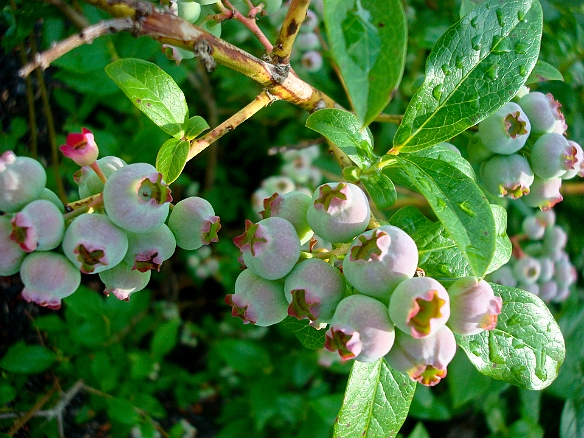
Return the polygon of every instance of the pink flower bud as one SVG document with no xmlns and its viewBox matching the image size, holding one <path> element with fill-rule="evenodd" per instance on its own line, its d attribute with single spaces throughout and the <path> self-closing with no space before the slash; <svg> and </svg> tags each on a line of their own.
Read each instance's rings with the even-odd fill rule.
<svg viewBox="0 0 584 438">
<path fill-rule="evenodd" d="M 93 133 L 89 130 L 85 128 L 82 128 L 82 133 L 72 133 L 67 136 L 66 144 L 61 146 L 60 147 L 61 152 L 67 157 L 71 159 L 80 166 L 88 166 L 95 162 L 99 153 L 98 147 L 94 139 Z"/>
<path fill-rule="evenodd" d="M 421 339 L 416 339 L 400 331 L 396 331 L 395 343 L 385 358 L 387 362 L 391 367 L 408 375 L 411 380 L 416 381 L 426 386 L 433 386 L 439 383 L 447 374 L 447 366 L 455 355 L 456 347 L 456 342 L 452 331 L 446 326 L 442 326 L 435 335 Z"/>
<path fill-rule="evenodd" d="M 495 328 L 500 313 L 502 308 L 502 299 L 494 294 L 492 287 L 484 280 L 477 281 L 474 277 L 465 277 L 454 282 L 449 289 L 451 314 L 448 323 L 453 332 L 462 335 L 471 335 L 479 333 L 485 330 L 491 330 Z"/>
</svg>

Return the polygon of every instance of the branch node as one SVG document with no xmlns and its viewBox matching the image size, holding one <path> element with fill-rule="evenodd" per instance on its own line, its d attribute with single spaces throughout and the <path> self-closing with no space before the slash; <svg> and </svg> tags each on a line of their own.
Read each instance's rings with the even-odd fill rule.
<svg viewBox="0 0 584 438">
<path fill-rule="evenodd" d="M 200 40 L 195 44 L 193 49 L 195 56 L 199 57 L 200 60 L 205 67 L 208 73 L 212 73 L 216 66 L 216 64 L 211 54 L 213 52 L 212 48 L 206 40 Z"/>
</svg>

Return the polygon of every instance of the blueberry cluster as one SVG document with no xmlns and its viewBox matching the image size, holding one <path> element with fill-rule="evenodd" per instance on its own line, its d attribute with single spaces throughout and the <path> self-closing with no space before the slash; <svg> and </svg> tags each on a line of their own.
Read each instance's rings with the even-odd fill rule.
<svg viewBox="0 0 584 438">
<path fill-rule="evenodd" d="M 567 234 L 561 227 L 555 224 L 555 214 L 553 210 L 537 211 L 534 215 L 525 218 L 522 224 L 523 233 L 511 239 L 515 246 L 511 259 L 508 263 L 489 275 L 489 280 L 502 285 L 519 288 L 533 293 L 546 302 L 562 302 L 568 298 L 570 291 L 570 287 L 576 280 L 576 271 L 564 249 L 567 241 Z"/>
<path fill-rule="evenodd" d="M 0 156 L 0 275 L 5 276 L 19 272 L 24 285 L 22 298 L 53 309 L 59 309 L 62 299 L 74 293 L 81 282 L 81 273 L 98 274 L 105 285 L 105 294 L 113 293 L 117 298 L 127 300 L 131 293 L 141 290 L 148 284 L 152 269 L 160 270 L 161 263 L 171 257 L 177 246 L 184 249 L 197 249 L 216 240 L 220 225 L 219 220 L 208 201 L 198 197 L 187 198 L 177 203 L 169 214 L 171 197 L 169 188 L 158 171 L 150 164 L 143 163 L 127 164 L 118 157 L 105 157 L 96 161 L 97 147 L 90 131 L 84 129 L 83 134 L 71 134 L 61 151 L 84 167 L 74 175 L 82 200 L 64 206 L 54 193 L 45 188 L 46 174 L 42 165 L 32 158 L 20 157 L 9 151 Z"/>
<path fill-rule="evenodd" d="M 565 137 L 567 127 L 559 103 L 552 95 L 539 92 L 531 92 L 525 88 L 510 102 L 479 123 L 477 135 L 470 142 L 468 148 L 469 157 L 472 162 L 481 163 L 480 172 L 481 178 L 487 190 L 494 195 L 516 199 L 521 197 L 528 206 L 546 210 L 562 200 L 560 189 L 563 180 L 584 175 L 584 154 L 581 146 Z"/>
<path fill-rule="evenodd" d="M 414 240 L 400 228 L 391 225 L 371 226 L 371 212 L 366 194 L 356 185 L 342 182 L 322 184 L 311 196 L 299 191 L 273 195 L 264 202 L 263 219 L 255 223 L 247 220 L 245 232 L 233 240 L 241 253 L 240 260 L 246 269 L 237 277 L 234 294 L 228 294 L 225 300 L 232 308 L 232 315 L 241 318 L 243 322 L 266 326 L 278 323 L 288 316 L 309 320 L 310 324 L 318 329 L 327 327 L 325 349 L 337 351 L 343 360 L 353 359 L 369 362 L 385 357 L 390 365 L 425 385 L 436 385 L 446 374 L 446 367 L 454 355 L 456 345 L 454 334 L 469 335 L 494 328 L 503 303 L 487 282 L 468 277 L 456 280 L 447 291 L 436 279 L 418 275 L 418 251 Z M 314 250 L 312 235 L 317 235 L 333 243 L 333 250 Z M 309 241 L 309 251 L 301 251 L 301 245 Z"/>
</svg>

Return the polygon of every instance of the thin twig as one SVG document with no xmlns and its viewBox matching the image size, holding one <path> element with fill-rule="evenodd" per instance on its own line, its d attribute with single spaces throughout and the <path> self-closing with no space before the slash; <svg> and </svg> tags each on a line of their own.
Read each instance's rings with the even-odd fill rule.
<svg viewBox="0 0 584 438">
<path fill-rule="evenodd" d="M 236 113 L 231 117 L 219 125 L 211 131 L 199 139 L 195 139 L 191 141 L 190 148 L 187 160 L 190 160 L 201 152 L 211 144 L 227 133 L 232 131 L 238 126 L 259 111 L 273 102 L 278 99 L 271 95 L 267 91 L 263 91 L 249 104 Z"/>
<path fill-rule="evenodd" d="M 36 402 L 32 407 L 32 408 L 19 418 L 14 423 L 7 433 L 7 435 L 11 436 L 15 434 L 32 418 L 37 415 L 40 410 L 50 399 L 57 390 L 57 386 L 53 384 L 53 387 Z"/>
<path fill-rule="evenodd" d="M 403 119 L 403 115 L 397 115 L 385 114 L 381 113 L 373 120 L 377 122 L 382 122 L 400 124 Z"/>
<path fill-rule="evenodd" d="M 54 6 L 61 10 L 61 11 L 78 29 L 82 29 L 88 27 L 90 23 L 85 16 L 76 11 L 73 7 L 66 3 L 61 0 L 43 0 L 44 2 Z"/>
<path fill-rule="evenodd" d="M 220 0 L 215 4 L 221 9 L 221 13 L 213 16 L 213 19 L 220 21 L 227 19 L 235 19 L 240 22 L 249 29 L 262 45 L 265 48 L 266 52 L 271 52 L 273 47 L 270 42 L 258 26 L 255 18 L 247 17 L 243 15 L 231 4 L 229 0 Z M 225 5 L 222 5 L 224 1 Z"/>
<path fill-rule="evenodd" d="M 98 37 L 111 33 L 123 31 L 128 31 L 134 29 L 136 25 L 134 21 L 128 18 L 121 18 L 104 21 L 88 27 L 81 32 L 71 36 L 55 45 L 46 51 L 35 55 L 34 61 L 28 64 L 19 70 L 20 77 L 26 77 L 36 68 L 41 67 L 44 71 L 55 60 L 79 46 L 93 42 Z"/>
</svg>

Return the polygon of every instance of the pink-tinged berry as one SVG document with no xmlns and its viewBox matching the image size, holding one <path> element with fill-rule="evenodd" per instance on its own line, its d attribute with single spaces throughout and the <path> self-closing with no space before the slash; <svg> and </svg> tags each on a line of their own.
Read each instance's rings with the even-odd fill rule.
<svg viewBox="0 0 584 438">
<path fill-rule="evenodd" d="M 123 167 L 112 173 L 104 186 L 103 195 L 104 206 L 107 214 L 114 223 L 125 230 L 136 233 L 153 231 L 165 222 L 168 215 L 170 202 L 172 200 L 170 187 L 162 180 L 162 175 L 152 165 L 145 163 L 135 163 Z"/>
<path fill-rule="evenodd" d="M 339 304 L 331 321 L 330 327 L 326 334 L 325 348 L 330 351 L 337 351 L 343 360 L 353 359 L 364 362 L 373 362 L 386 355 L 393 346 L 395 337 L 395 329 L 388 315 L 387 307 L 379 301 L 366 295 L 356 294 L 344 298 Z"/>
<path fill-rule="evenodd" d="M 112 294 L 119 300 L 129 301 L 131 294 L 144 289 L 147 285 L 151 276 L 151 271 L 142 272 L 131 268 L 133 266 L 123 261 L 112 268 L 99 273 L 99 277 L 105 286 L 104 294 L 108 296 Z"/>
<path fill-rule="evenodd" d="M 530 188 L 530 192 L 522 198 L 525 204 L 534 208 L 538 207 L 543 211 L 548 210 L 563 200 L 563 198 L 559 191 L 563 180 L 559 178 L 543 179 L 536 176 Z"/>
<path fill-rule="evenodd" d="M 533 132 L 536 134 L 542 134 L 551 132 L 555 132 L 562 135 L 567 129 L 563 113 L 559 109 L 562 105 L 552 97 L 552 93 L 544 94 L 540 92 L 530 92 L 519 99 L 518 103 L 521 107 L 531 122 Z"/>
<path fill-rule="evenodd" d="M 511 154 L 516 152 L 523 147 L 531 131 L 531 125 L 529 120 L 519 105 L 513 102 L 509 102 L 478 124 L 479 131 L 478 135 L 485 147 L 491 151 L 498 154 Z"/>
<path fill-rule="evenodd" d="M 530 159 L 534 174 L 541 178 L 546 179 L 554 178 L 563 176 L 569 170 L 579 170 L 580 164 L 577 157 L 577 148 L 570 145 L 565 137 L 556 133 L 548 133 L 541 136 L 532 147 Z"/>
<path fill-rule="evenodd" d="M 276 280 L 284 277 L 293 269 L 300 255 L 300 244 L 296 231 L 291 223 L 285 219 L 277 217 L 271 217 L 262 220 L 255 224 L 248 220 L 246 222 L 246 229 L 244 233 L 234 239 L 235 245 L 240 249 L 245 266 L 257 275 L 268 280 Z"/>
<path fill-rule="evenodd" d="M 20 245 L 23 250 L 27 252 L 51 250 L 59 246 L 63 238 L 65 230 L 65 224 L 63 215 L 55 204 L 46 200 L 38 199 L 28 204 L 19 212 L 15 214 L 11 221 L 13 228 L 11 239 Z"/>
<path fill-rule="evenodd" d="M 18 272 L 27 253 L 21 248 L 19 244 L 10 238 L 13 228 L 9 217 L 5 216 L 0 216 L 0 276 L 9 276 Z"/>
<path fill-rule="evenodd" d="M 74 219 L 66 230 L 63 240 L 63 252 L 76 267 L 83 273 L 98 273 L 115 266 L 123 260 L 128 248 L 128 240 L 126 232 L 114 224 L 106 215 L 96 214 L 84 214 Z"/>
<path fill-rule="evenodd" d="M 22 297 L 29 302 L 34 302 L 39 305 L 55 310 L 60 309 L 62 299 L 74 293 L 80 285 L 81 277 L 79 270 L 74 267 L 66 257 L 58 253 L 46 251 L 48 252 L 35 252 L 28 255 L 22 264 L 20 274 L 24 287 L 22 293 Z"/>
<path fill-rule="evenodd" d="M 345 290 L 345 282 L 343 276 L 338 269 L 322 260 L 314 258 L 303 261 L 295 266 L 293 270 L 286 276 L 284 289 L 286 298 L 289 304 L 288 314 L 299 319 L 307 319 L 317 324 L 330 322 L 337 306 L 343 297 Z"/>
<path fill-rule="evenodd" d="M 66 143 L 59 148 L 64 155 L 72 160 L 80 166 L 87 166 L 95 162 L 99 154 L 99 150 L 94 138 L 93 132 L 83 127 L 81 133 L 72 133 L 67 136 Z"/>
<path fill-rule="evenodd" d="M 399 228 L 391 225 L 385 225 L 361 234 L 353 241 L 343 262 L 343 271 L 347 281 L 361 293 L 371 296 L 387 303 L 391 292 L 398 284 L 406 279 L 413 277 L 416 271 L 418 262 L 418 252 L 416 244 L 410 236 Z"/>
<path fill-rule="evenodd" d="M 154 231 L 147 233 L 127 233 L 128 237 L 128 250 L 123 260 L 129 265 L 131 269 L 145 272 L 154 269 L 159 272 L 162 263 L 174 254 L 176 247 L 176 241 L 173 234 L 167 225 L 163 224 Z"/>
<path fill-rule="evenodd" d="M 170 229 L 175 236 L 177 246 L 183 249 L 190 250 L 194 250 L 219 240 L 217 234 L 221 227 L 220 222 L 220 218 L 216 216 L 212 205 L 204 199 L 199 197 L 189 197 L 178 202 L 173 209 L 169 218 L 168 225 Z"/>
<path fill-rule="evenodd" d="M 434 386 L 440 382 L 447 374 L 447 366 L 454 357 L 456 350 L 456 341 L 452 332 L 447 326 L 443 326 L 433 336 L 420 339 L 413 338 L 398 330 L 396 334 L 395 345 L 384 358 L 391 367 L 408 375 L 410 379 L 426 386 Z"/>
<path fill-rule="evenodd" d="M 295 47 L 304 52 L 317 49 L 321 46 L 319 38 L 315 32 L 307 32 L 305 33 L 301 33 L 297 35 L 295 43 Z"/>
<path fill-rule="evenodd" d="M 570 153 L 567 162 L 569 167 L 565 174 L 560 177 L 563 179 L 572 179 L 577 175 L 584 176 L 584 152 L 579 144 L 573 141 L 568 140 L 568 144 L 570 148 Z"/>
<path fill-rule="evenodd" d="M 403 281 L 396 287 L 391 296 L 389 307 L 389 316 L 399 329 L 415 338 L 423 338 L 434 335 L 439 328 L 445 325 L 450 315 L 450 300 L 446 289 L 435 279 L 428 277 L 414 277 Z"/>
<path fill-rule="evenodd" d="M 503 155 L 497 154 L 484 163 L 481 169 L 481 177 L 485 186 L 492 194 L 503 197 L 507 196 L 513 199 L 516 199 L 529 193 L 531 185 L 534 179 L 534 174 L 527 159 L 517 154 Z"/>
<path fill-rule="evenodd" d="M 319 71 L 322 67 L 323 63 L 323 59 L 322 55 L 319 51 L 313 50 L 307 52 L 303 54 L 300 62 L 307 72 L 315 72 Z"/>
<path fill-rule="evenodd" d="M 356 185 L 349 183 L 327 183 L 318 187 L 312 195 L 312 202 L 307 211 L 307 222 L 317 235 L 333 243 L 348 242 L 367 228 L 370 218 L 370 207 L 365 193 Z"/>
<path fill-rule="evenodd" d="M 531 284 L 535 283 L 538 279 L 540 274 L 541 268 L 540 262 L 536 258 L 525 256 L 517 260 L 513 268 L 513 272 L 515 276 L 519 282 L 523 282 L 527 284 Z"/>
<path fill-rule="evenodd" d="M 264 210 L 260 213 L 264 219 L 270 217 L 280 217 L 289 221 L 294 227 L 298 235 L 301 245 L 309 241 L 314 233 L 308 224 L 306 217 L 307 210 L 312 201 L 310 195 L 297 191 L 293 191 L 283 194 L 274 193 L 271 197 L 264 199 Z"/>
<path fill-rule="evenodd" d="M 536 216 L 527 216 L 522 223 L 522 231 L 529 239 L 534 240 L 540 240 L 544 235 L 546 229 L 545 224 L 540 221 Z"/>
<path fill-rule="evenodd" d="M 235 293 L 227 295 L 225 299 L 226 303 L 233 307 L 232 312 L 232 316 L 242 318 L 244 325 L 249 323 L 261 326 L 269 326 L 281 322 L 288 314 L 288 303 L 284 294 L 284 285 L 282 281 L 277 281 L 267 280 L 258 276 L 248 269 L 241 272 L 237 278 L 235 284 Z"/>
<path fill-rule="evenodd" d="M 502 309 L 502 299 L 494 294 L 492 287 L 486 281 L 482 280 L 477 281 L 474 277 L 465 277 L 454 282 L 448 289 L 448 293 L 450 297 L 450 317 L 447 324 L 454 333 L 465 335 L 471 335 L 479 333 L 485 330 L 490 330 L 494 329 L 497 323 L 498 317 Z"/>
<path fill-rule="evenodd" d="M 79 187 L 79 195 L 81 199 L 97 194 L 103 191 L 104 183 L 90 166 L 84 166 L 74 174 L 74 179 Z M 95 162 L 97 164 L 106 178 L 109 178 L 113 172 L 128 164 L 120 158 L 113 156 L 105 156 Z"/>
<path fill-rule="evenodd" d="M 12 151 L 8 151 L 0 156 L 0 211 L 11 213 L 21 210 L 25 205 L 39 197 L 45 187 L 47 177 L 45 170 L 39 162 L 29 157 L 17 157 Z"/>
</svg>

